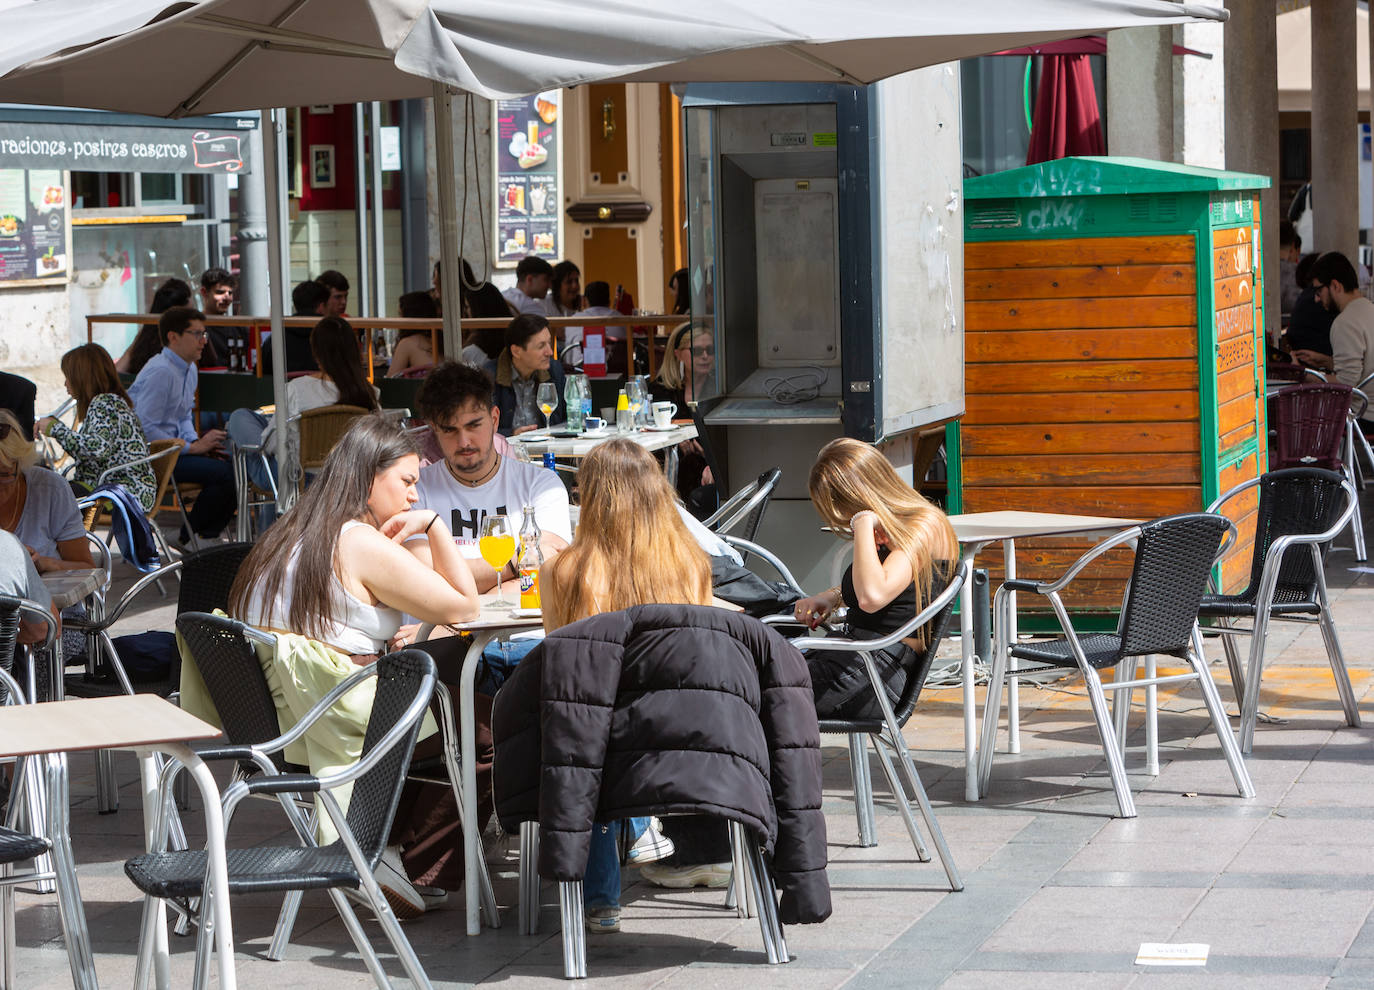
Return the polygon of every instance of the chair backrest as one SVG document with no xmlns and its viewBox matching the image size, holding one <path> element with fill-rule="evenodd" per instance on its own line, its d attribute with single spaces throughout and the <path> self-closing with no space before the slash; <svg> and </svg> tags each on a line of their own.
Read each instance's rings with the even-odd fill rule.
<svg viewBox="0 0 1374 990">
<path fill-rule="evenodd" d="M 12 675 L 15 654 L 18 647 L 17 639 L 20 622 L 24 612 L 29 612 L 32 619 L 42 618 L 47 623 L 46 636 L 42 643 L 37 644 L 37 649 L 46 650 L 50 648 L 56 635 L 57 626 L 51 614 L 34 602 L 17 596 L 0 595 L 0 669 Z M 9 696 L 9 689 L 0 681 L 0 704 L 4 704 Z"/>
<path fill-rule="evenodd" d="M 1258 481 L 1259 497 L 1250 580 L 1240 597 L 1246 601 L 1254 601 L 1259 593 L 1263 570 L 1271 545 L 1282 536 L 1320 533 L 1330 528 L 1344 509 L 1347 498 L 1341 473 L 1317 468 L 1291 468 L 1267 473 Z M 1281 604 L 1312 601 L 1316 593 L 1317 579 L 1310 550 L 1305 547 L 1294 547 L 1283 556 L 1274 595 L 1274 603 Z"/>
<path fill-rule="evenodd" d="M 176 626 L 187 646 L 219 716 L 226 739 L 230 744 L 256 744 L 271 740 L 281 733 L 274 701 L 255 649 L 245 634 L 246 625 L 235 620 L 200 612 L 186 612 L 177 617 Z M 271 755 L 279 767 L 286 765 L 281 754 L 275 753 Z"/>
<path fill-rule="evenodd" d="M 1223 536 L 1232 525 L 1224 517 L 1209 513 L 1191 513 L 1161 518 L 1142 524 L 1119 627 L 1122 657 L 1156 654 L 1181 656 L 1189 648 L 1192 631 Z"/>
<path fill-rule="evenodd" d="M 241 565 L 253 546 L 248 543 L 227 543 L 214 545 L 186 555 L 183 559 L 177 610 L 178 614 L 189 612 L 211 613 L 216 609 L 227 609 L 230 589 Z"/>
<path fill-rule="evenodd" d="M 728 499 L 704 524 L 711 532 L 722 533 L 738 530 L 737 534 L 750 541 L 754 540 L 774 489 L 781 475 L 781 468 L 774 467 L 763 472 L 752 482 L 742 488 Z"/>
<path fill-rule="evenodd" d="M 299 418 L 300 462 L 302 469 L 315 470 L 321 467 L 329 452 L 342 434 L 357 417 L 369 414 L 370 410 L 352 405 L 336 404 L 304 411 Z"/>
<path fill-rule="evenodd" d="M 1322 384 L 1294 385 L 1276 392 L 1270 399 L 1271 425 L 1276 435 L 1276 453 L 1271 466 L 1276 469 L 1307 466 L 1336 470 L 1341 468 L 1341 448 L 1352 391 L 1349 386 L 1334 383 Z"/>
<path fill-rule="evenodd" d="M 149 442 L 149 451 L 153 459 L 150 463 L 153 471 L 156 485 L 156 493 L 153 503 L 155 513 L 162 504 L 171 481 L 172 475 L 181 450 L 185 445 L 185 441 L 178 438 L 165 438 Z M 175 453 L 169 453 L 164 456 L 156 456 L 175 447 Z"/>
<path fill-rule="evenodd" d="M 899 726 L 904 726 L 912 714 L 941 643 L 948 631 L 954 609 L 960 597 L 959 590 L 955 590 L 946 606 L 931 619 L 918 633 L 924 638 L 923 648 L 917 651 L 907 673 L 907 679 L 901 694 L 893 708 L 895 717 Z M 954 584 L 960 589 L 971 572 L 971 567 L 955 570 L 952 576 L 947 577 L 937 571 L 932 573 L 932 584 L 925 601 L 931 603 Z"/>
<path fill-rule="evenodd" d="M 347 822 L 363 853 L 374 867 L 384 850 L 406 777 L 405 769 L 411 759 L 421 720 L 415 719 L 406 737 L 354 782 L 347 813 Z M 376 693 L 360 756 L 364 759 L 404 714 L 424 686 L 427 674 L 432 693 L 436 669 L 433 659 L 422 651 L 407 649 L 381 657 L 377 663 Z"/>
</svg>

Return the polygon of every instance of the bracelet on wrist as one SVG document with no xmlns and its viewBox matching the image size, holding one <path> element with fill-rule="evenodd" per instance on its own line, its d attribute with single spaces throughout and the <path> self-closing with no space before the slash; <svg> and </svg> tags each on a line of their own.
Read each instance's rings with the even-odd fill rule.
<svg viewBox="0 0 1374 990">
<path fill-rule="evenodd" d="M 439 519 L 439 515 L 436 511 L 429 524 L 425 528 L 422 532 L 422 535 L 427 535 L 432 527 Z"/>
<path fill-rule="evenodd" d="M 865 516 L 873 516 L 876 521 L 877 513 L 873 510 L 867 508 L 856 513 L 851 517 L 850 524 L 850 529 L 852 533 L 855 529 L 855 525 L 859 519 Z"/>
</svg>

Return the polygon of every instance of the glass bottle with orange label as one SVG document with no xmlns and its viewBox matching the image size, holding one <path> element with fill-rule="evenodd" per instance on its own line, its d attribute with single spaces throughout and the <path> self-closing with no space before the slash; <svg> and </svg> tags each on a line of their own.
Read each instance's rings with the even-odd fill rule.
<svg viewBox="0 0 1374 990">
<path fill-rule="evenodd" d="M 520 607 L 537 609 L 541 607 L 539 583 L 539 571 L 544 559 L 540 547 L 541 531 L 535 518 L 533 507 L 528 505 L 523 508 L 524 519 L 520 535 L 520 549 L 518 563 L 520 590 Z"/>
</svg>

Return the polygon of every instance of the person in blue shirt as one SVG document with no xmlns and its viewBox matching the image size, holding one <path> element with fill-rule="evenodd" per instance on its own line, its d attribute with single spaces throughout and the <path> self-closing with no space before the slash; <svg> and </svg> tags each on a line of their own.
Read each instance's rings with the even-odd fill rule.
<svg viewBox="0 0 1374 990">
<path fill-rule="evenodd" d="M 158 327 L 163 349 L 146 364 L 128 390 L 148 442 L 175 437 L 186 441 L 172 473 L 177 482 L 201 485 L 201 491 L 188 512 L 189 522 L 197 537 L 216 539 L 231 519 L 236 507 L 236 493 L 232 467 L 222 454 L 225 431 L 213 428 L 198 436 L 192 418 L 198 381 L 197 362 L 206 344 L 207 334 L 203 313 L 188 306 L 170 308 L 160 316 Z M 183 530 L 180 541 L 187 542 L 191 536 Z"/>
</svg>

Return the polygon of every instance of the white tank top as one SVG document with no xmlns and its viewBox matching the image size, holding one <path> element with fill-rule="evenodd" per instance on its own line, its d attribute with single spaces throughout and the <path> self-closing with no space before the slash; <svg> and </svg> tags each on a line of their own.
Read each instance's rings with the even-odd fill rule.
<svg viewBox="0 0 1374 990">
<path fill-rule="evenodd" d="M 331 614 L 324 623 L 320 641 L 349 655 L 386 652 L 388 642 L 396 633 L 402 623 L 403 615 L 399 610 L 385 606 L 374 606 L 360 600 L 346 589 L 335 574 L 331 574 L 330 595 Z M 288 631 L 287 626 L 299 557 L 299 545 L 291 554 L 284 569 L 281 588 L 269 611 L 261 598 L 254 596 L 248 603 L 244 620 L 247 624 L 261 628 L 269 626 Z M 343 523 L 340 534 L 354 527 L 368 525 L 356 519 Z M 270 610 L 272 622 L 264 621 Z"/>
</svg>

